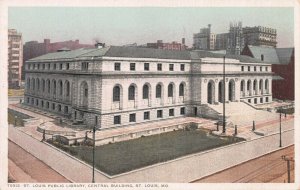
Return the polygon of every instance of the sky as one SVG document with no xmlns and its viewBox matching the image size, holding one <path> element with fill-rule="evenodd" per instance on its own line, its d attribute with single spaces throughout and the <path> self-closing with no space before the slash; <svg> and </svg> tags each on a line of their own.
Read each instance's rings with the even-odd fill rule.
<svg viewBox="0 0 300 190">
<path fill-rule="evenodd" d="M 9 7 L 8 12 L 8 28 L 16 29 L 23 34 L 23 42 L 32 41 L 37 41 L 42 42 L 46 37 L 53 42 L 79 39 L 80 43 L 93 44 L 98 41 L 111 45 L 122 45 L 134 43 L 143 44 L 160 40 L 167 42 L 175 41 L 180 42 L 182 38 L 186 38 L 186 44 L 191 48 L 193 41 L 193 34 L 199 32 L 201 28 L 206 27 L 211 24 L 213 33 L 223 33 L 228 32 L 230 22 L 235 22 L 242 21 L 243 26 L 264 26 L 277 29 L 277 47 L 290 47 L 294 46 L 294 13 L 293 8 L 278 8 L 274 7 L 270 8 L 266 7 L 262 8 L 241 8 L 237 7 L 233 8 L 217 7 L 141 7 Z"/>
</svg>

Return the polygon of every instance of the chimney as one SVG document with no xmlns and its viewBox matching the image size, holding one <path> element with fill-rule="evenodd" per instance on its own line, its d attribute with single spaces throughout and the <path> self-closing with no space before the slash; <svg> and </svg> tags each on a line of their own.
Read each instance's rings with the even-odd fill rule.
<svg viewBox="0 0 300 190">
<path fill-rule="evenodd" d="M 96 48 L 100 49 L 105 47 L 105 43 L 103 43 L 97 42 L 95 45 Z"/>
<path fill-rule="evenodd" d="M 185 38 L 182 38 L 182 45 L 185 45 Z"/>
<path fill-rule="evenodd" d="M 265 55 L 261 54 L 261 61 L 264 61 L 264 56 Z"/>
<path fill-rule="evenodd" d="M 46 44 L 50 44 L 50 39 L 44 39 L 44 43 Z"/>
</svg>

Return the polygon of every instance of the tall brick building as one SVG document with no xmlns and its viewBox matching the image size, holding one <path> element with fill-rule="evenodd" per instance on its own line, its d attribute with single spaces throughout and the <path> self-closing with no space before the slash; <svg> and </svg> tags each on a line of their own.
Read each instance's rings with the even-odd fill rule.
<svg viewBox="0 0 300 190">
<path fill-rule="evenodd" d="M 21 83 L 22 74 L 21 70 L 23 63 L 23 55 L 22 34 L 17 32 L 17 30 L 13 29 L 9 29 L 8 32 L 8 82 L 9 88 L 13 88 L 18 87 L 22 84 Z"/>
<path fill-rule="evenodd" d="M 25 43 L 23 48 L 24 50 L 23 62 L 25 62 L 30 59 L 42 55 L 49 53 L 55 52 L 63 48 L 67 48 L 71 50 L 73 50 L 81 48 L 85 48 L 94 47 L 94 45 L 82 44 L 79 43 L 79 40 L 72 41 L 72 40 L 60 42 L 50 43 L 50 39 L 44 39 L 44 42 L 40 43 L 36 41 L 30 41 Z"/>
</svg>

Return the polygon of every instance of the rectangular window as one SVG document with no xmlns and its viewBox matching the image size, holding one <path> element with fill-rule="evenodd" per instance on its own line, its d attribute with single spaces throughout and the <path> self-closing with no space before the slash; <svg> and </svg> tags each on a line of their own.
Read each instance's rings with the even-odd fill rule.
<svg viewBox="0 0 300 190">
<path fill-rule="evenodd" d="M 241 71 L 244 71 L 244 66 L 241 66 Z"/>
<path fill-rule="evenodd" d="M 68 63 L 66 63 L 66 70 L 70 70 L 69 69 L 70 64 Z"/>
<path fill-rule="evenodd" d="M 52 103 L 52 110 L 55 110 L 55 105 L 56 104 Z"/>
<path fill-rule="evenodd" d="M 81 70 L 88 70 L 88 64 L 90 63 L 86 62 L 82 62 L 81 66 Z"/>
<path fill-rule="evenodd" d="M 59 70 L 62 70 L 63 66 L 63 64 L 61 62 L 59 65 Z"/>
<path fill-rule="evenodd" d="M 150 112 L 144 112 L 144 120 L 149 120 L 150 118 Z"/>
<path fill-rule="evenodd" d="M 267 96 L 266 98 L 266 102 L 269 102 L 269 98 Z"/>
<path fill-rule="evenodd" d="M 50 70 L 50 64 L 48 64 L 47 68 L 48 66 L 48 70 Z"/>
<path fill-rule="evenodd" d="M 38 63 L 37 67 L 38 71 L 40 69 L 40 65 Z"/>
<path fill-rule="evenodd" d="M 260 67 L 260 71 L 262 71 L 262 67 Z"/>
<path fill-rule="evenodd" d="M 54 70 L 56 70 L 56 64 L 54 64 L 53 67 Z"/>
<path fill-rule="evenodd" d="M 251 103 L 251 99 L 248 99 L 248 103 Z"/>
<path fill-rule="evenodd" d="M 162 71 L 162 64 L 160 63 L 157 64 L 157 69 L 158 71 Z"/>
<path fill-rule="evenodd" d="M 250 66 L 248 66 L 248 71 L 250 71 Z"/>
<path fill-rule="evenodd" d="M 268 67 L 265 67 L 265 71 L 268 71 Z"/>
<path fill-rule="evenodd" d="M 174 109 L 169 109 L 169 116 L 174 116 Z"/>
<path fill-rule="evenodd" d="M 121 69 L 121 63 L 117 62 L 114 64 L 114 67 L 115 71 L 120 71 Z"/>
<path fill-rule="evenodd" d="M 174 64 L 169 64 L 169 71 L 174 71 Z"/>
<path fill-rule="evenodd" d="M 185 107 L 181 107 L 183 108 L 180 108 L 180 113 L 181 115 L 185 115 Z"/>
<path fill-rule="evenodd" d="M 256 65 L 254 68 L 254 71 L 256 71 Z"/>
<path fill-rule="evenodd" d="M 163 110 L 157 110 L 157 118 L 163 118 Z"/>
<path fill-rule="evenodd" d="M 260 103 L 263 103 L 263 98 L 260 98 Z"/>
<path fill-rule="evenodd" d="M 149 63 L 144 63 L 144 69 L 145 71 L 149 71 Z"/>
<path fill-rule="evenodd" d="M 49 102 L 46 103 L 46 108 L 49 109 Z"/>
<path fill-rule="evenodd" d="M 114 124 L 116 125 L 117 124 L 121 124 L 121 116 L 119 115 L 115 116 L 114 117 Z"/>
<path fill-rule="evenodd" d="M 130 63 L 130 71 L 135 71 L 136 70 L 135 67 L 135 63 Z"/>
<path fill-rule="evenodd" d="M 45 64 L 43 64 L 42 69 L 45 70 Z"/>
<path fill-rule="evenodd" d="M 134 113 L 132 114 L 130 114 L 129 117 L 129 122 L 136 122 L 136 114 Z"/>
<path fill-rule="evenodd" d="M 185 71 L 185 66 L 186 65 L 182 64 L 180 66 L 181 71 Z"/>
</svg>

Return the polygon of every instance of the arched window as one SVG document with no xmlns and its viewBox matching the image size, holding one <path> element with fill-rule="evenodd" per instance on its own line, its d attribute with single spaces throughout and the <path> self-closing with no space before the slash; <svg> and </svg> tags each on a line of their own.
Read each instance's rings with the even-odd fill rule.
<svg viewBox="0 0 300 190">
<path fill-rule="evenodd" d="M 170 84 L 168 86 L 168 97 L 173 97 L 173 86 L 174 85 Z"/>
<path fill-rule="evenodd" d="M 40 90 L 40 82 L 39 78 L 36 79 L 37 85 L 37 90 Z"/>
<path fill-rule="evenodd" d="M 135 100 L 135 87 L 132 85 L 130 85 L 128 91 L 128 100 Z"/>
<path fill-rule="evenodd" d="M 161 84 L 157 84 L 156 87 L 156 98 L 161 98 L 162 96 L 162 88 Z"/>
<path fill-rule="evenodd" d="M 114 102 L 119 101 L 120 101 L 120 87 L 119 86 L 115 86 L 113 89 L 113 100 Z"/>
<path fill-rule="evenodd" d="M 35 90 L 35 79 L 33 77 L 32 82 L 32 90 Z"/>
<path fill-rule="evenodd" d="M 67 81 L 65 82 L 66 94 L 67 98 L 70 94 L 70 83 L 71 82 Z"/>
<path fill-rule="evenodd" d="M 244 79 L 242 82 L 241 80 L 241 84 L 240 91 L 244 91 Z"/>
<path fill-rule="evenodd" d="M 63 93 L 63 84 L 61 80 L 60 79 L 58 86 L 59 84 L 59 95 L 62 95 Z"/>
<path fill-rule="evenodd" d="M 182 82 L 179 86 L 179 96 L 184 96 L 184 85 Z"/>
<path fill-rule="evenodd" d="M 247 90 L 250 90 L 251 81 L 249 79 L 247 82 Z"/>
<path fill-rule="evenodd" d="M 42 92 L 45 92 L 45 81 L 46 80 L 42 79 Z"/>
<path fill-rule="evenodd" d="M 53 95 L 57 94 L 56 93 L 56 81 L 54 80 L 52 81 L 53 85 Z"/>
<path fill-rule="evenodd" d="M 31 82 L 29 77 L 27 80 L 27 89 L 30 90 L 30 82 Z"/>
<path fill-rule="evenodd" d="M 149 99 L 149 87 L 146 83 L 143 87 L 143 99 Z"/>
<path fill-rule="evenodd" d="M 262 90 L 263 82 L 262 78 L 259 83 L 259 90 Z"/>
<path fill-rule="evenodd" d="M 48 78 L 47 83 L 47 89 L 48 87 L 47 91 L 50 95 L 50 88 L 51 90 L 50 81 Z"/>
</svg>

